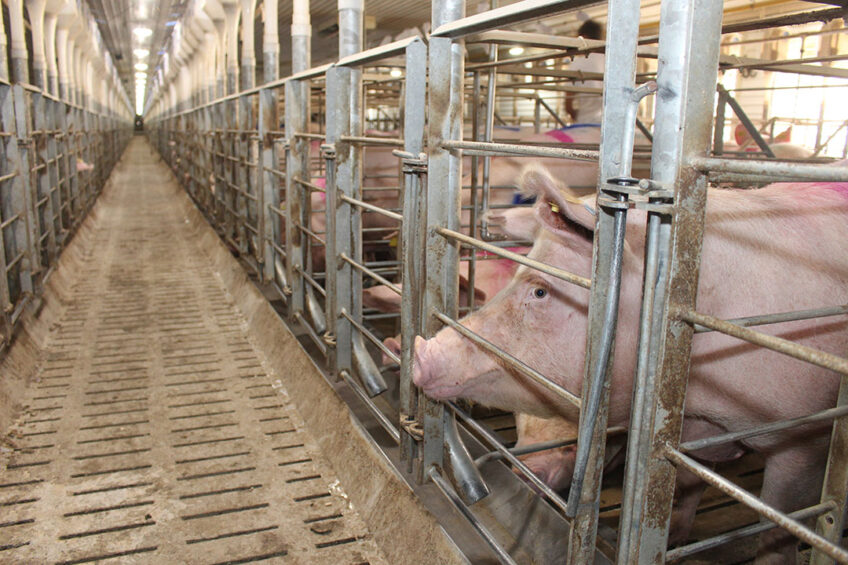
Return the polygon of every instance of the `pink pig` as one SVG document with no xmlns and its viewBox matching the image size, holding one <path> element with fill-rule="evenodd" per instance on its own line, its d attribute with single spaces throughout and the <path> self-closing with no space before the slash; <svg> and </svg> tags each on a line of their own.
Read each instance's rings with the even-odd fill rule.
<svg viewBox="0 0 848 565">
<path fill-rule="evenodd" d="M 812 308 L 848 302 L 848 256 L 843 249 L 848 237 L 848 183 L 779 183 L 757 190 L 713 190 L 709 194 L 697 309 L 723 319 Z M 683 433 L 685 441 L 745 429 L 776 420 L 799 417 L 834 406 L 839 382 L 837 374 L 714 332 L 694 336 Z M 575 394 L 581 393 L 589 291 L 522 266 L 508 286 L 485 306 L 464 320 L 464 325 L 525 362 Z M 448 327 L 429 340 L 416 338 L 414 381 L 433 399 L 467 398 L 491 406 L 543 416 L 560 415 L 576 422 L 576 408 L 508 368 Z M 817 502 L 825 466 L 829 423 L 810 425 L 787 432 L 754 437 L 693 455 L 709 462 L 733 460 L 747 450 L 761 452 L 766 460 L 762 499 L 786 513 Z M 523 173 L 522 188 L 539 194 L 536 211 L 541 227 L 529 257 L 584 276 L 591 274 L 593 215 L 584 206 L 567 201 L 547 171 L 536 166 Z M 635 211 L 628 215 L 628 231 L 624 255 L 622 289 L 609 410 L 609 426 L 627 426 L 635 365 L 642 279 L 645 215 Z M 841 317 L 765 325 L 759 330 L 835 354 L 848 352 L 848 323 Z M 795 562 L 794 540 L 777 528 L 761 536 L 758 562 Z M 684 523 L 691 523 L 696 504 L 689 504 Z"/>
</svg>

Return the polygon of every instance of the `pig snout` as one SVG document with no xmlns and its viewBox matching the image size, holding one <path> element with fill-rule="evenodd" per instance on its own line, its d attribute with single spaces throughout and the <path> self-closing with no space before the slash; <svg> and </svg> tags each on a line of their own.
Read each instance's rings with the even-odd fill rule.
<svg viewBox="0 0 848 565">
<path fill-rule="evenodd" d="M 575 447 L 571 446 L 554 450 L 521 456 L 519 458 L 535 475 L 554 491 L 561 492 L 570 486 L 572 478 L 576 455 Z M 519 470 L 513 469 L 517 474 L 522 475 Z M 531 482 L 530 486 L 536 490 Z"/>
<path fill-rule="evenodd" d="M 450 354 L 451 349 L 440 343 L 443 333 L 442 333 L 428 341 L 417 335 L 415 342 L 415 360 L 413 374 L 413 382 L 422 389 L 427 396 L 436 400 L 445 400 L 455 398 L 462 388 L 460 381 L 454 378 L 459 372 L 454 356 Z"/>
</svg>

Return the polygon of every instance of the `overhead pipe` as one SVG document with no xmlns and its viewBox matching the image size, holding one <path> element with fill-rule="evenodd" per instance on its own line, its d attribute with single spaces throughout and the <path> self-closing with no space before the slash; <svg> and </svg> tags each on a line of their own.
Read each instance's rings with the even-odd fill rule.
<svg viewBox="0 0 848 565">
<path fill-rule="evenodd" d="M 311 67 L 311 32 L 310 4 L 309 0 L 294 0 L 293 7 L 291 30 L 292 46 L 291 57 L 292 55 L 292 74 L 304 71 Z"/>
<path fill-rule="evenodd" d="M 280 48 L 279 43 L 278 16 L 278 0 L 264 0 L 263 54 L 263 82 L 268 83 L 279 78 L 279 52 Z"/>
<path fill-rule="evenodd" d="M 255 68 L 256 64 L 254 35 L 255 19 L 256 0 L 241 0 L 241 29 L 242 43 L 241 76 L 242 90 L 247 90 L 255 87 Z"/>
<path fill-rule="evenodd" d="M 28 58 L 24 26 L 23 0 L 9 0 L 8 5 L 10 22 L 9 22 L 11 41 L 11 60 L 12 64 L 11 73 L 12 82 L 29 83 L 28 70 Z"/>
<path fill-rule="evenodd" d="M 44 89 L 46 85 L 45 74 L 45 56 L 44 19 L 46 4 L 46 0 L 27 0 L 27 10 L 31 27 L 32 49 L 32 61 L 33 75 L 31 79 L 32 84 L 40 89 Z"/>
<path fill-rule="evenodd" d="M 238 90 L 238 78 L 239 74 L 238 61 L 238 30 L 240 11 L 237 1 L 230 2 L 226 1 L 222 2 L 225 15 L 226 25 L 226 51 L 225 49 L 226 60 L 227 94 L 235 94 Z"/>
</svg>

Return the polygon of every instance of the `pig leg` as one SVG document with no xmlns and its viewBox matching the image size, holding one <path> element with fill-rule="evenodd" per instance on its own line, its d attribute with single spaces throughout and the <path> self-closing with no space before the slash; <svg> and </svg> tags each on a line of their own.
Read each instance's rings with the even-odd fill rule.
<svg viewBox="0 0 848 565">
<path fill-rule="evenodd" d="M 699 502 L 707 486 L 708 485 L 686 469 L 678 468 L 675 487 L 675 501 L 672 512 L 668 543 L 669 547 L 685 544 L 689 535 Z"/>
<path fill-rule="evenodd" d="M 766 462 L 761 497 L 764 501 L 784 512 L 789 512 L 812 505 L 818 502 L 826 464 L 825 459 L 826 452 L 818 441 L 813 444 L 786 449 L 769 455 Z M 796 538 L 782 529 L 774 528 L 760 535 L 756 565 L 794 564 L 796 560 Z"/>
</svg>

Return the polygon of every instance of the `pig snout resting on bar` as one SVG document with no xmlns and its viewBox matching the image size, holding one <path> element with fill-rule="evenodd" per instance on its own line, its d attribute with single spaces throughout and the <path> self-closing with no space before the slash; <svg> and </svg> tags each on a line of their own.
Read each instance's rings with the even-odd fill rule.
<svg viewBox="0 0 848 565">
<path fill-rule="evenodd" d="M 76 163 L 76 168 L 77 172 L 83 172 L 90 171 L 94 169 L 94 165 L 86 162 L 78 157 Z"/>
<path fill-rule="evenodd" d="M 848 256 L 843 249 L 848 237 L 848 183 L 776 183 L 758 190 L 710 190 L 708 201 L 697 302 L 699 311 L 725 319 L 848 303 Z M 713 331 L 694 336 L 683 426 L 684 441 L 737 431 L 778 420 L 798 417 L 835 406 L 840 375 Z M 509 285 L 485 306 L 462 321 L 464 325 L 577 395 L 581 394 L 588 311 L 589 291 L 522 265 Z M 574 406 L 490 355 L 448 327 L 429 340 L 416 338 L 414 382 L 435 399 L 467 398 L 486 405 L 548 417 L 556 414 L 576 422 L 578 415 Z M 749 450 L 760 452 L 765 459 L 762 499 L 787 513 L 817 502 L 825 466 L 830 423 L 826 422 L 725 444 L 691 454 L 705 462 L 731 461 Z M 536 215 L 541 226 L 529 257 L 587 278 L 591 272 L 594 215 L 582 205 L 567 201 L 547 171 L 538 167 L 527 169 L 521 180 L 523 190 L 537 193 Z M 636 361 L 646 216 L 635 210 L 628 215 L 618 327 L 609 406 L 609 426 L 627 426 Z M 848 353 L 848 323 L 842 316 L 761 326 L 760 331 L 838 355 Z M 778 528 L 761 535 L 758 561 L 794 562 L 794 540 Z M 688 504 L 692 516 L 696 504 Z"/>
</svg>

